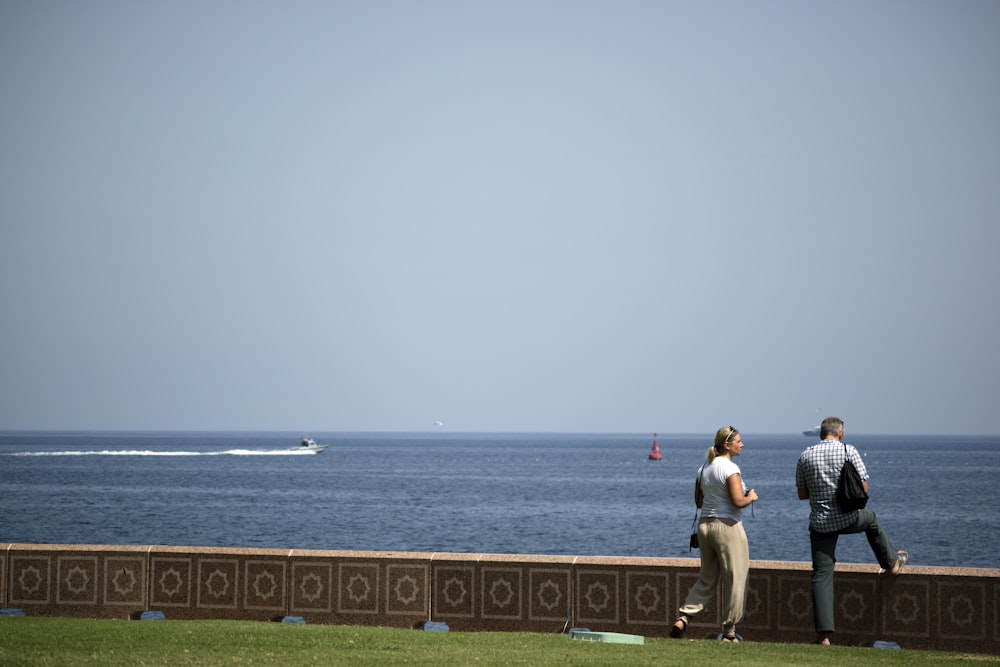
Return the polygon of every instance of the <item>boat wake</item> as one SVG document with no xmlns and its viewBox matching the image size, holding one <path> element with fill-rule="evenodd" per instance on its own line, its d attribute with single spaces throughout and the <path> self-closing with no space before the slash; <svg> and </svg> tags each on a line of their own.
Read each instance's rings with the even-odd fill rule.
<svg viewBox="0 0 1000 667">
<path fill-rule="evenodd" d="M 143 456 L 166 457 L 189 456 L 292 456 L 315 455 L 314 451 L 301 451 L 285 449 L 267 450 L 234 449 L 230 450 L 204 452 L 186 451 L 125 450 L 59 451 L 35 452 L 15 452 L 6 455 L 29 457 L 40 457 L 105 456 Z"/>
</svg>

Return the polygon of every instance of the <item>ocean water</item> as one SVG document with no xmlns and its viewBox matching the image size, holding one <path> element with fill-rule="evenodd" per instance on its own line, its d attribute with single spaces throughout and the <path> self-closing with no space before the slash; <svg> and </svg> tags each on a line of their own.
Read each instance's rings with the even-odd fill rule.
<svg viewBox="0 0 1000 667">
<path fill-rule="evenodd" d="M 429 433 L 310 433 L 330 448 L 320 455 L 289 452 L 302 433 L 0 433 L 0 542 L 109 544 L 627 556 L 688 557 L 688 535 L 694 514 L 693 483 L 712 435 L 659 435 L 663 461 L 647 461 L 653 434 L 465 434 L 436 431 Z M 947 436 L 857 436 L 847 438 L 861 451 L 870 475 L 871 503 L 896 546 L 910 550 L 912 564 L 1000 568 L 1000 512 L 992 501 L 1000 474 L 1000 438 Z M 757 490 L 761 500 L 743 515 L 753 560 L 809 561 L 808 502 L 798 501 L 793 476 L 798 454 L 816 438 L 744 433 L 745 450 L 737 460 L 747 484 Z M 838 561 L 875 564 L 863 535 L 841 537 Z"/>
</svg>

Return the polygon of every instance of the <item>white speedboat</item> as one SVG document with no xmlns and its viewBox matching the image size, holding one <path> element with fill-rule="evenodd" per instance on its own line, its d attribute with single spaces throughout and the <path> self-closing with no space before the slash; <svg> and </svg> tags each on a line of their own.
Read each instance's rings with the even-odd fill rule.
<svg viewBox="0 0 1000 667">
<path fill-rule="evenodd" d="M 312 438 L 303 438 L 299 445 L 290 448 L 291 451 L 307 452 L 317 454 L 321 453 L 327 449 L 328 445 L 316 443 Z"/>
</svg>

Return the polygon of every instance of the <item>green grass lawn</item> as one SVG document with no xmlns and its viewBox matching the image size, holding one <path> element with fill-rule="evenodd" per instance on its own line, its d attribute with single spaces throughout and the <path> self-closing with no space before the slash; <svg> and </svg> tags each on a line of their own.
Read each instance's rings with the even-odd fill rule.
<svg viewBox="0 0 1000 667">
<path fill-rule="evenodd" d="M 535 667 L 551 665 L 594 666 L 694 665 L 718 662 L 727 666 L 813 665 L 939 667 L 943 665 L 1000 664 L 1000 656 L 920 651 L 752 642 L 734 646 L 713 641 L 648 638 L 643 645 L 583 642 L 564 635 L 529 633 L 455 632 L 439 633 L 403 629 L 226 621 L 139 621 L 30 617 L 0 618 L 0 666 L 39 665 L 201 665 L 348 665 L 352 667 L 396 665 L 457 666 L 490 665 L 529 665 Z"/>
</svg>

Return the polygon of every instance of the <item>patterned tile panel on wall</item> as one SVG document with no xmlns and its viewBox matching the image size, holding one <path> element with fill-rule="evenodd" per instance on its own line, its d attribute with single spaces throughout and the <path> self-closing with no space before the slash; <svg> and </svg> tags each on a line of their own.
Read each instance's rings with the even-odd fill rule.
<svg viewBox="0 0 1000 667">
<path fill-rule="evenodd" d="M 986 639 L 986 587 L 980 581 L 970 578 L 966 581 L 954 582 L 940 582 L 938 586 L 939 626 L 938 631 L 943 638 L 964 640 L 973 639 Z"/>
<path fill-rule="evenodd" d="M 180 557 L 152 557 L 150 565 L 151 589 L 151 598 L 150 603 L 152 607 L 192 607 L 193 573 L 193 559 Z"/>
<path fill-rule="evenodd" d="M 139 608 L 144 606 L 146 572 L 145 559 L 137 556 L 107 556 L 104 560 L 104 604 L 111 605 L 119 605 Z"/>
<path fill-rule="evenodd" d="M 782 631 L 800 631 L 806 628 L 812 633 L 813 627 L 813 614 L 811 584 L 811 574 L 803 572 L 784 572 L 777 575 L 777 583 L 778 593 L 776 601 L 777 607 L 777 628 Z"/>
<path fill-rule="evenodd" d="M 429 577 L 429 568 L 425 565 L 401 564 L 389 564 L 386 568 L 386 613 L 390 615 L 419 615 L 425 617 L 430 614 Z"/>
<path fill-rule="evenodd" d="M 197 607 L 213 609 L 236 609 L 238 605 L 239 593 L 239 561 L 235 559 L 217 559 L 203 558 L 198 560 L 198 584 Z"/>
<path fill-rule="evenodd" d="M 96 605 L 98 597 L 98 558 L 94 556 L 58 556 L 57 561 L 57 588 L 56 598 L 58 604 Z"/>
<path fill-rule="evenodd" d="M 626 574 L 626 623 L 633 624 L 665 625 L 669 623 L 673 614 L 667 593 L 669 589 L 668 584 L 668 576 L 665 570 L 647 571 L 634 571 L 628 570 Z"/>
<path fill-rule="evenodd" d="M 8 599 L 10 604 L 15 605 L 22 603 L 34 603 L 49 604 L 51 600 L 52 557 L 47 555 L 28 556 L 14 555 L 10 558 L 9 565 L 10 570 Z"/>
<path fill-rule="evenodd" d="M 291 570 L 292 579 L 291 602 L 291 610 L 297 612 L 330 612 L 332 608 L 332 586 L 334 582 L 332 571 L 332 563 L 328 561 L 303 561 L 292 563 Z"/>
<path fill-rule="evenodd" d="M 286 609 L 287 593 L 286 587 L 287 565 L 286 560 L 247 560 L 245 564 L 243 581 L 244 593 L 244 607 L 248 610 L 262 610 L 278 611 Z"/>
<path fill-rule="evenodd" d="M 576 575 L 576 619 L 578 623 L 583 625 L 604 623 L 605 624 L 619 625 L 619 575 L 617 570 L 602 570 L 580 569 Z"/>
<path fill-rule="evenodd" d="M 473 618 L 475 614 L 475 569 L 470 566 L 444 565 L 435 565 L 433 569 L 434 595 L 432 599 L 431 618 Z"/>
<path fill-rule="evenodd" d="M 483 619 L 510 620 L 523 620 L 523 597 L 522 572 L 520 568 L 497 567 L 493 568 L 483 567 L 481 571 L 482 610 L 481 614 Z"/>
<path fill-rule="evenodd" d="M 377 563 L 353 562 L 341 562 L 338 566 L 339 593 L 337 611 L 342 614 L 357 613 L 374 615 L 378 613 L 378 595 L 380 580 L 380 572 Z"/>
<path fill-rule="evenodd" d="M 569 617 L 570 593 L 570 568 L 529 568 L 529 619 L 533 621 L 566 621 Z"/>
<path fill-rule="evenodd" d="M 876 590 L 877 578 L 872 575 L 862 575 L 850 573 L 836 573 L 834 582 L 835 602 L 834 615 L 837 629 L 841 632 L 856 632 L 862 634 L 866 634 L 876 627 L 877 617 L 876 606 Z"/>
<path fill-rule="evenodd" d="M 769 573 L 765 574 L 751 570 L 745 604 L 745 616 L 739 627 L 744 629 L 769 630 L 774 622 L 772 613 L 773 605 L 772 591 L 774 583 L 774 576 Z"/>
<path fill-rule="evenodd" d="M 885 586 L 882 592 L 882 609 L 884 634 L 888 637 L 910 637 L 929 638 L 931 626 L 931 592 L 928 580 L 908 579 L 900 577 L 892 581 L 890 586 Z"/>
</svg>

